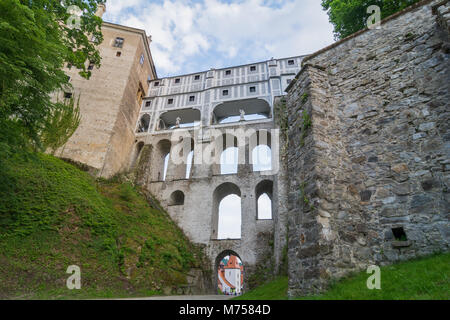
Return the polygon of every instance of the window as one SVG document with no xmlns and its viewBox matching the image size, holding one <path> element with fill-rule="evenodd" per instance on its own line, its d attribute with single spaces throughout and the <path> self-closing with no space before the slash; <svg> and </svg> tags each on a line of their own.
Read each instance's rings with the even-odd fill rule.
<svg viewBox="0 0 450 320">
<path fill-rule="evenodd" d="M 189 99 L 190 102 L 194 102 L 195 100 L 195 96 L 190 96 Z"/>
<path fill-rule="evenodd" d="M 116 53 L 116 57 L 120 57 L 121 55 L 121 51 L 117 51 Z"/>
<path fill-rule="evenodd" d="M 249 91 L 252 93 L 256 92 L 256 87 L 253 86 L 249 88 Z"/>
<path fill-rule="evenodd" d="M 257 184 L 256 189 L 255 187 L 257 219 L 261 220 L 268 219 L 272 219 L 272 205 L 273 185 L 273 181 L 269 180 L 263 180 Z"/>
<path fill-rule="evenodd" d="M 294 65 L 295 64 L 294 60 L 288 60 L 288 65 Z"/>
<path fill-rule="evenodd" d="M 228 90 L 223 90 L 222 93 L 223 96 L 227 96 L 229 92 Z"/>
<path fill-rule="evenodd" d="M 72 98 L 72 93 L 68 92 L 64 92 L 64 97 L 65 99 L 69 99 Z"/>
<path fill-rule="evenodd" d="M 151 105 L 151 101 L 146 101 L 145 103 L 145 107 L 150 107 Z"/>
<path fill-rule="evenodd" d="M 195 75 L 194 80 L 200 80 L 200 75 Z"/>
<path fill-rule="evenodd" d="M 226 70 L 225 73 L 225 75 L 231 75 L 231 70 Z"/>
<path fill-rule="evenodd" d="M 112 46 L 116 47 L 121 48 L 123 47 L 124 39 L 120 37 L 116 37 L 114 43 L 114 45 Z"/>
<path fill-rule="evenodd" d="M 154 82 L 154 87 L 160 86 L 159 85 L 159 81 L 155 81 L 157 82 Z"/>
<path fill-rule="evenodd" d="M 180 83 L 180 78 L 176 78 L 175 81 L 176 84 Z"/>
<path fill-rule="evenodd" d="M 174 100 L 171 98 L 169 99 L 168 100 L 168 104 L 173 104 Z"/>
<path fill-rule="evenodd" d="M 140 63 L 142 66 L 145 60 L 144 54 L 141 54 L 140 61 Z"/>
<path fill-rule="evenodd" d="M 256 71 L 256 66 L 251 66 L 250 69 L 251 73 L 252 72 Z"/>
<path fill-rule="evenodd" d="M 94 63 L 90 62 L 88 68 L 88 70 L 93 70 L 94 66 Z"/>
</svg>

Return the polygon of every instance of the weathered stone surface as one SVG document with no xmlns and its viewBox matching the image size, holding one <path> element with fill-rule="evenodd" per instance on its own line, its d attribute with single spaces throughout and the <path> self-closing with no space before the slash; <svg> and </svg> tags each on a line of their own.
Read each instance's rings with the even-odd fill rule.
<svg viewBox="0 0 450 320">
<path fill-rule="evenodd" d="M 305 93 L 321 111 L 320 118 L 312 112 L 311 139 L 305 140 L 304 148 L 299 149 L 292 145 L 288 150 L 288 174 L 291 178 L 290 185 L 310 184 L 316 183 L 318 189 L 315 193 L 320 210 L 311 210 L 305 207 L 295 193 L 288 203 L 290 213 L 295 213 L 296 221 L 290 216 L 289 221 L 296 224 L 290 231 L 289 237 L 295 237 L 298 233 L 314 229 L 313 221 L 326 232 L 318 232 L 313 240 L 306 237 L 303 252 L 289 246 L 289 295 L 314 293 L 327 287 L 327 281 L 321 274 L 332 274 L 339 277 L 352 270 L 358 270 L 374 263 L 383 264 L 431 253 L 437 250 L 448 250 L 449 244 L 448 216 L 449 198 L 448 194 L 450 161 L 448 161 L 450 145 L 449 118 L 450 85 L 449 52 L 446 48 L 449 44 L 448 19 L 441 6 L 439 13 L 432 9 L 436 1 L 428 1 L 382 24 L 382 29 L 364 32 L 305 59 L 305 63 L 287 97 L 290 123 L 289 138 L 294 141 L 299 140 L 301 118 L 293 113 L 310 112 L 311 106 L 298 102 Z M 401 227 L 405 230 L 409 241 L 395 241 L 392 229 Z M 317 243 L 334 245 L 332 252 L 325 255 L 317 248 Z M 327 234 L 337 235 L 331 241 Z M 309 156 L 307 150 L 314 150 L 314 154 Z M 325 177 L 315 182 L 314 177 Z"/>
</svg>

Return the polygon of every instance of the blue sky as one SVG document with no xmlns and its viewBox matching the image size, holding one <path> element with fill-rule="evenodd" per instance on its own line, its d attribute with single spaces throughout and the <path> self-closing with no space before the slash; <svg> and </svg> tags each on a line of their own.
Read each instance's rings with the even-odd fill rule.
<svg viewBox="0 0 450 320">
<path fill-rule="evenodd" d="M 333 42 L 332 26 L 328 21 L 328 17 L 321 7 L 320 0 L 165 0 L 108 0 L 106 4 L 106 12 L 103 17 L 105 21 L 121 24 L 146 30 L 147 34 L 152 36 L 151 50 L 159 77 L 202 71 L 210 69 L 249 63 L 275 58 L 279 58 L 311 53 Z"/>
</svg>

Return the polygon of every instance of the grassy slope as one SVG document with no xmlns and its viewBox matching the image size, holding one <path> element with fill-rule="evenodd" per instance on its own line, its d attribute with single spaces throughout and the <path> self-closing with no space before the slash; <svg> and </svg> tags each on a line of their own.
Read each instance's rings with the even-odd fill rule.
<svg viewBox="0 0 450 320">
<path fill-rule="evenodd" d="M 411 299 L 450 299 L 450 254 L 446 253 L 420 259 L 404 262 L 389 266 L 381 267 L 381 290 L 371 290 L 367 289 L 366 284 L 367 279 L 370 275 L 364 272 L 359 273 L 355 275 L 342 280 L 332 285 L 328 291 L 321 295 L 304 297 L 298 298 L 305 300 L 364 299 L 379 299 L 388 300 L 403 299 L 407 300 Z M 240 300 L 280 300 L 287 299 L 287 293 L 288 281 L 287 277 L 280 277 L 272 282 L 262 286 L 241 296 L 236 298 Z"/>
<path fill-rule="evenodd" d="M 149 206 L 144 196 L 130 184 L 110 181 L 97 180 L 75 167 L 49 155 L 39 155 L 27 161 L 19 159 L 9 163 L 9 175 L 0 175 L 0 298 L 61 298 L 116 297 L 158 294 L 166 287 L 175 287 L 185 283 L 185 272 L 199 263 L 197 258 L 198 250 L 187 239 L 176 225 L 168 218 L 167 214 Z M 65 271 L 69 265 L 77 265 L 81 268 L 82 290 L 67 290 L 65 283 L 69 275 Z"/>
</svg>

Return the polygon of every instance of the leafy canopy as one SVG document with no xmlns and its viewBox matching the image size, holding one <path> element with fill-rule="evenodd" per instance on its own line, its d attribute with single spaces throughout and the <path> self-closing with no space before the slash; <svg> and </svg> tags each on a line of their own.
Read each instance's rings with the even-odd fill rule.
<svg viewBox="0 0 450 320">
<path fill-rule="evenodd" d="M 336 40 L 344 38 L 366 27 L 367 20 L 371 15 L 373 13 L 367 13 L 367 8 L 372 5 L 380 6 L 381 20 L 421 0 L 322 0 L 322 8 L 328 12 L 329 20 L 334 26 L 334 34 Z"/>
<path fill-rule="evenodd" d="M 66 62 L 80 70 L 80 75 L 88 79 L 91 73 L 87 68 L 89 61 L 100 67 L 100 56 L 96 47 L 103 39 L 100 28 L 102 19 L 94 15 L 101 0 L 0 0 L 0 166 L 2 158 L 7 156 L 27 146 L 41 148 L 41 132 L 49 123 L 50 115 L 61 106 L 52 100 L 52 94 L 58 91 L 70 88 L 69 80 L 63 70 Z M 74 16 L 73 6 L 78 6 L 79 28 L 71 28 Z"/>
</svg>

